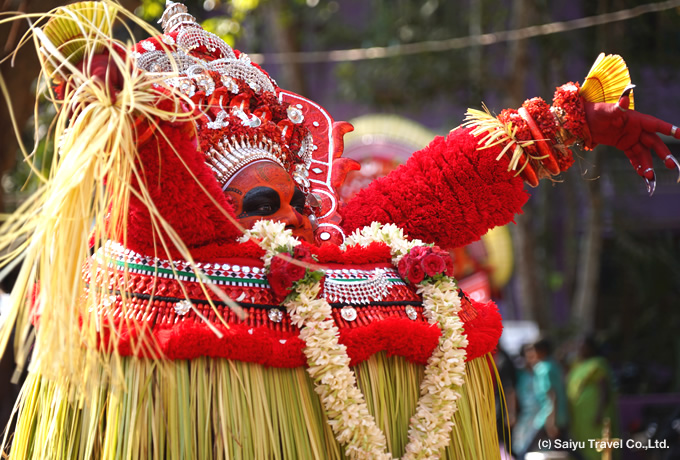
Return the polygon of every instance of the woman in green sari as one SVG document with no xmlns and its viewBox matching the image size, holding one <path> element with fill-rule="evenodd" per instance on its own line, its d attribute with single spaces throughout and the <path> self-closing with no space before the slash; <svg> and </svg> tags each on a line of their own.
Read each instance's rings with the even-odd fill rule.
<svg viewBox="0 0 680 460">
<path fill-rule="evenodd" d="M 610 435 L 615 436 L 618 430 L 618 415 L 616 411 L 616 398 L 611 370 L 607 362 L 603 357 L 598 355 L 597 345 L 594 339 L 589 336 L 583 339 L 579 349 L 579 358 L 572 368 L 567 377 L 567 392 L 570 414 L 570 436 L 574 441 L 586 443 L 581 452 L 585 460 L 600 459 L 602 454 L 591 448 L 588 440 L 601 439 L 605 422 L 609 419 L 610 427 Z"/>
</svg>

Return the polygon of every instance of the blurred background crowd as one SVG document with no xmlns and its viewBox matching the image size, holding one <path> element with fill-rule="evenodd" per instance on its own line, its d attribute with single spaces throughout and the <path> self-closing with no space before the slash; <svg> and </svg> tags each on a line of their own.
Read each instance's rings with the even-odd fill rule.
<svg viewBox="0 0 680 460">
<path fill-rule="evenodd" d="M 625 366 L 619 367 L 614 360 L 611 345 L 600 341 L 592 335 L 584 335 L 564 342 L 555 348 L 553 342 L 545 337 L 523 344 L 514 356 L 501 347 L 493 355 L 503 390 L 496 393 L 498 431 L 505 457 L 530 460 L 555 459 L 591 460 L 608 459 L 672 459 L 680 457 L 680 401 L 675 394 L 631 394 L 631 370 Z M 609 450 L 599 448 L 603 440 L 616 447 Z"/>
</svg>

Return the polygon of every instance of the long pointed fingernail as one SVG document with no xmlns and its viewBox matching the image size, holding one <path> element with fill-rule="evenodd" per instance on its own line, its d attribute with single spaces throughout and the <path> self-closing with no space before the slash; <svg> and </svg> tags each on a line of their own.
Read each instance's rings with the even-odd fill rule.
<svg viewBox="0 0 680 460">
<path fill-rule="evenodd" d="M 627 85 L 622 94 L 620 98 L 621 100 L 621 98 L 629 96 L 630 92 L 637 86 L 635 85 L 631 83 L 632 84 Z"/>
<path fill-rule="evenodd" d="M 670 169 L 672 169 L 672 167 L 669 161 L 675 164 L 676 169 L 677 167 L 678 173 L 678 178 L 676 182 L 680 184 L 680 164 L 676 158 L 671 154 L 669 154 L 664 160 L 665 166 Z"/>
<path fill-rule="evenodd" d="M 650 180 L 645 177 L 644 176 L 645 183 L 646 181 L 647 191 L 650 198 L 654 193 L 656 185 L 655 175 L 654 174 L 654 178 Z"/>
<path fill-rule="evenodd" d="M 625 87 L 627 88 L 623 90 L 623 92 L 616 103 L 616 108 L 623 112 L 625 112 L 630 106 L 630 102 L 628 99 L 628 97 L 635 86 L 635 85 L 631 83 L 631 84 Z M 625 107 L 622 107 L 621 103 L 622 103 L 624 99 L 626 100 Z"/>
<path fill-rule="evenodd" d="M 623 111 L 627 111 L 628 110 L 630 106 L 630 102 L 627 100 L 625 104 L 625 107 L 622 106 L 622 102 L 629 97 L 629 96 L 631 92 L 635 86 L 634 84 L 629 84 L 624 90 L 616 104 L 616 106 L 619 110 Z"/>
</svg>

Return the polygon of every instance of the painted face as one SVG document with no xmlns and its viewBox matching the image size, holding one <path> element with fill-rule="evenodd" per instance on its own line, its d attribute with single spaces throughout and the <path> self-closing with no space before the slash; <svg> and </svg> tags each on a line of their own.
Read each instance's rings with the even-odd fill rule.
<svg viewBox="0 0 680 460">
<path fill-rule="evenodd" d="M 314 242 L 313 230 L 308 217 L 304 214 L 305 196 L 295 185 L 289 174 L 282 167 L 271 161 L 263 160 L 252 163 L 239 171 L 234 177 L 225 190 L 226 195 L 232 198 L 237 218 L 241 224 L 249 230 L 256 221 L 267 219 L 284 223 L 287 229 L 291 229 L 293 235 L 310 243 Z"/>
</svg>

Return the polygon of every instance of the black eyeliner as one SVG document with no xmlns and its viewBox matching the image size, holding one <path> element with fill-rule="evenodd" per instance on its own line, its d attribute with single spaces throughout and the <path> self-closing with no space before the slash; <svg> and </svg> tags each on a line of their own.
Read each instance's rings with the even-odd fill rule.
<svg viewBox="0 0 680 460">
<path fill-rule="evenodd" d="M 252 216 L 265 216 L 273 214 L 280 209 L 280 198 L 278 193 L 273 189 L 268 187 L 260 186 L 249 190 L 244 197 L 242 203 L 242 212 L 237 218 Z M 267 211 L 262 211 L 258 209 L 266 205 L 271 206 L 271 209 Z"/>
</svg>

